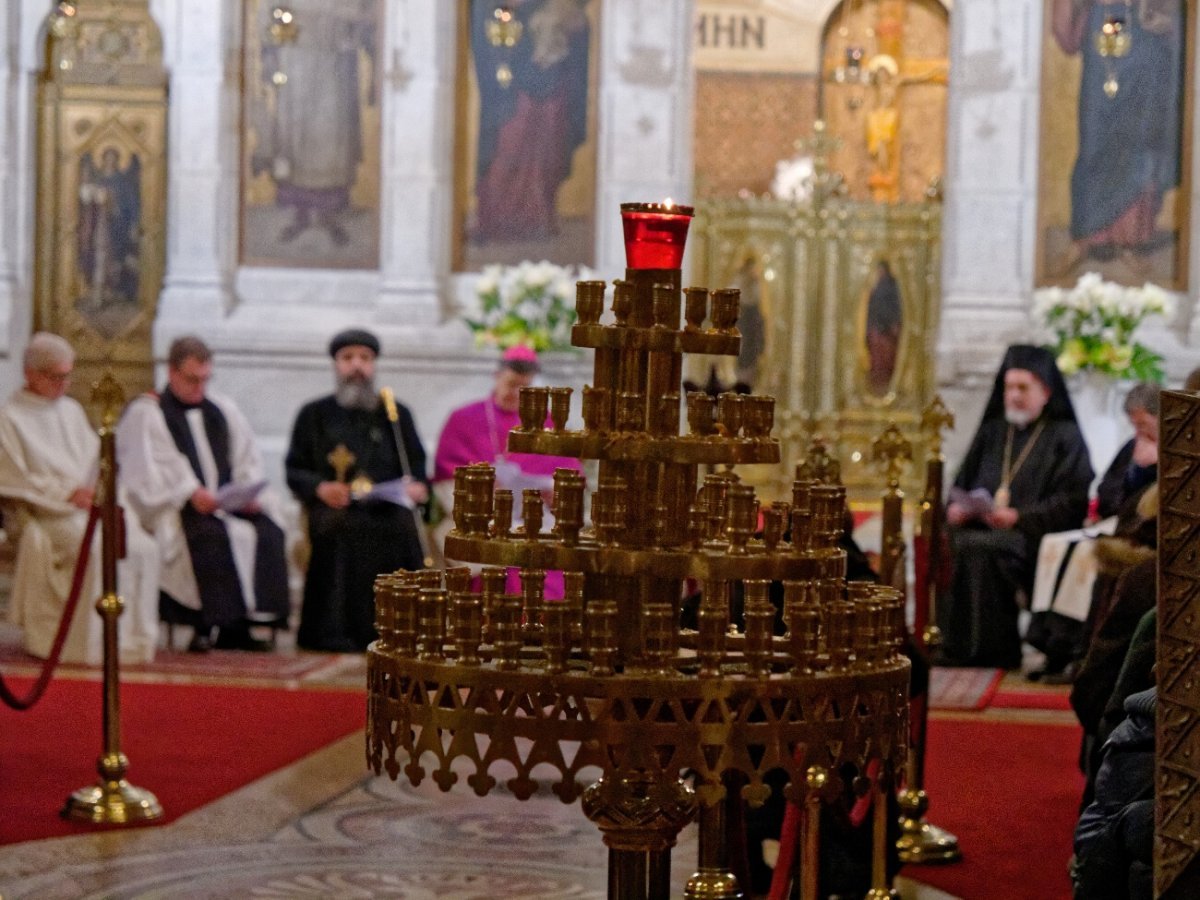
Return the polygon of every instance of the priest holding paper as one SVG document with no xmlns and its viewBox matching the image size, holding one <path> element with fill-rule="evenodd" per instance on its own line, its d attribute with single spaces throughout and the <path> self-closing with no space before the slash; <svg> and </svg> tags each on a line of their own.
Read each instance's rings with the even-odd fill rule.
<svg viewBox="0 0 1200 900">
<path fill-rule="evenodd" d="M 269 645 L 252 637 L 251 625 L 286 626 L 289 608 L 288 583 L 283 530 L 267 511 L 266 484 L 255 440 L 247 420 L 230 399 L 206 390 L 213 368 L 211 349 L 196 336 L 175 339 L 168 352 L 168 386 L 159 394 L 144 394 L 130 403 L 117 429 L 117 445 L 122 477 L 139 518 L 157 538 L 162 556 L 161 601 L 166 620 L 191 624 L 195 630 L 189 649 L 198 653 L 209 649 L 216 628 L 216 648 L 263 650 Z"/>
<path fill-rule="evenodd" d="M 286 459 L 287 483 L 305 510 L 311 548 L 297 643 L 303 648 L 339 652 L 362 652 L 374 638 L 374 578 L 399 569 L 423 569 L 426 552 L 420 506 L 429 499 L 425 453 L 408 408 L 395 402 L 390 390 L 375 387 L 375 368 L 380 346 L 377 336 L 359 328 L 337 333 L 328 345 L 335 373 L 335 393 L 306 403 L 297 414 Z"/>
</svg>

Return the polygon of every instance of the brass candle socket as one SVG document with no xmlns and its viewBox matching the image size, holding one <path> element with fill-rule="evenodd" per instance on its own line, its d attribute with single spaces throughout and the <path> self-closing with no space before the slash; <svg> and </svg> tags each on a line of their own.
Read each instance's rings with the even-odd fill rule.
<svg viewBox="0 0 1200 900">
<path fill-rule="evenodd" d="M 741 483 L 730 485 L 728 489 L 728 518 L 725 530 L 729 543 L 729 552 L 734 555 L 744 555 L 747 551 L 746 546 L 756 530 L 757 523 L 758 503 L 752 487 Z"/>
<path fill-rule="evenodd" d="M 482 536 L 487 534 L 489 521 L 491 517 L 495 474 L 494 468 L 487 464 L 480 463 L 461 467 L 455 471 L 453 513 L 456 529 L 468 535 Z"/>
<path fill-rule="evenodd" d="M 546 419 L 549 399 L 549 388 L 541 386 L 529 386 L 520 388 L 518 412 L 520 421 L 520 430 L 528 432 L 543 431 Z"/>
<path fill-rule="evenodd" d="M 738 334 L 736 326 L 740 313 L 740 289 L 721 289 L 712 292 L 710 318 L 713 329 L 718 333 L 727 334 Z"/>
<path fill-rule="evenodd" d="M 527 488 L 522 491 L 522 503 L 523 533 L 526 541 L 536 541 L 541 534 L 544 514 L 544 504 L 540 489 Z"/>
<path fill-rule="evenodd" d="M 626 326 L 634 306 L 634 285 L 628 281 L 618 280 L 614 282 L 614 293 L 612 309 L 616 326 Z"/>
<path fill-rule="evenodd" d="M 560 433 L 565 430 L 570 414 L 570 399 L 574 389 L 568 387 L 551 387 L 549 391 L 549 401 L 550 417 L 555 431 Z"/>
<path fill-rule="evenodd" d="M 631 432 L 640 432 L 644 430 L 645 416 L 645 397 L 642 393 L 622 391 L 617 394 L 617 418 L 616 427 L 618 431 Z"/>
<path fill-rule="evenodd" d="M 602 315 L 606 288 L 606 282 L 602 280 L 594 281 L 579 281 L 576 285 L 576 310 L 578 323 L 582 325 L 593 325 L 598 323 Z"/>
<path fill-rule="evenodd" d="M 506 540 L 511 538 L 512 532 L 514 505 L 514 496 L 512 490 L 506 489 L 497 489 L 494 495 L 494 517 L 491 534 L 498 540 Z"/>
<path fill-rule="evenodd" d="M 718 422 L 721 426 L 725 437 L 737 437 L 742 429 L 745 406 L 743 395 L 732 392 L 726 392 L 719 395 L 717 402 L 716 417 Z"/>
<path fill-rule="evenodd" d="M 777 502 L 762 508 L 763 522 L 763 530 L 762 539 L 764 548 L 769 551 L 774 551 L 780 545 L 789 523 L 790 511 L 790 504 L 782 502 Z"/>
<path fill-rule="evenodd" d="M 679 393 L 669 393 L 658 396 L 654 401 L 652 420 L 652 432 L 659 436 L 674 436 L 678 434 L 679 428 L 679 417 L 680 397 Z"/>
<path fill-rule="evenodd" d="M 583 475 L 573 469 L 559 468 L 554 473 L 554 502 L 555 522 L 553 530 L 555 536 L 566 546 L 576 546 L 579 536 L 583 524 L 585 481 Z"/>
<path fill-rule="evenodd" d="M 612 393 L 608 388 L 584 385 L 582 396 L 582 415 L 585 431 L 601 433 L 612 430 L 613 420 Z"/>
<path fill-rule="evenodd" d="M 715 411 L 717 399 L 704 392 L 688 392 L 686 398 L 688 426 L 692 435 L 706 437 L 713 434 L 716 429 Z"/>
<path fill-rule="evenodd" d="M 653 324 L 655 328 L 678 330 L 680 313 L 678 292 L 671 284 L 654 284 L 652 291 L 652 308 Z"/>
<path fill-rule="evenodd" d="M 709 291 L 702 287 L 689 287 L 684 289 L 684 307 L 685 331 L 692 332 L 700 331 L 708 314 Z"/>
<path fill-rule="evenodd" d="M 775 402 L 773 398 L 754 395 L 748 395 L 743 398 L 743 432 L 746 437 L 758 440 L 769 439 L 774 423 Z"/>
</svg>

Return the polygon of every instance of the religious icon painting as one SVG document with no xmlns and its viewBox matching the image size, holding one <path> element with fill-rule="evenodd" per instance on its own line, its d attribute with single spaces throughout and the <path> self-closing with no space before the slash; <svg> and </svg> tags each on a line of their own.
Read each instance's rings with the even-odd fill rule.
<svg viewBox="0 0 1200 900">
<path fill-rule="evenodd" d="M 871 397 L 886 398 L 893 392 L 903 340 L 904 321 L 902 296 L 898 279 L 893 272 L 891 263 L 886 258 L 878 258 L 875 264 L 875 269 L 870 279 L 861 316 L 863 324 L 861 345 L 863 356 L 862 370 L 867 392 Z"/>
<path fill-rule="evenodd" d="M 1043 46 L 1039 191 L 1036 285 L 1072 285 L 1084 272 L 1094 272 L 1119 283 L 1137 286 L 1149 281 L 1171 290 L 1187 288 L 1187 211 L 1190 194 L 1190 152 L 1185 125 L 1192 95 L 1189 73 L 1191 17 L 1184 0 L 1131 0 L 1122 4 L 1097 0 L 1047 0 Z"/>
<path fill-rule="evenodd" d="M 241 258 L 243 265 L 330 268 L 377 268 L 379 255 L 380 123 L 378 87 L 381 0 L 291 0 L 285 5 L 265 0 L 245 0 L 242 99 Z"/>
<path fill-rule="evenodd" d="M 142 167 L 139 155 L 112 142 L 100 147 L 83 151 L 79 161 L 76 220 L 75 310 L 96 332 L 111 340 L 140 312 L 141 234 L 142 221 L 141 187 Z"/>
<path fill-rule="evenodd" d="M 561 264 L 589 264 L 593 261 L 595 188 L 595 111 L 599 1 L 595 0 L 517 0 L 501 5 L 489 0 L 463 0 L 458 83 L 455 242 L 456 270 L 472 271 L 488 264 L 513 264 L 530 258 Z"/>
</svg>

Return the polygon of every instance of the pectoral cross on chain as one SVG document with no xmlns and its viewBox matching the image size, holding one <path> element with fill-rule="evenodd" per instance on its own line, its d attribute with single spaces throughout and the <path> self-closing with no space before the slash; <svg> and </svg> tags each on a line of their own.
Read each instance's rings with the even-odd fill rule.
<svg viewBox="0 0 1200 900">
<path fill-rule="evenodd" d="M 327 456 L 327 461 L 334 469 L 336 480 L 340 483 L 346 483 L 349 470 L 354 466 L 357 460 L 356 455 L 340 442 Z"/>
</svg>

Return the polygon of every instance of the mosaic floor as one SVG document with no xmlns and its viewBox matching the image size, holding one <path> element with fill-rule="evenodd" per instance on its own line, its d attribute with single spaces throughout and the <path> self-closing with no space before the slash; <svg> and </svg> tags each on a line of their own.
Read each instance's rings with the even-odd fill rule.
<svg viewBox="0 0 1200 900">
<path fill-rule="evenodd" d="M 0 896 L 6 900 L 144 900 L 246 897 L 279 900 L 406 898 L 410 900 L 484 900 L 488 898 L 604 898 L 607 856 L 597 832 L 575 805 L 567 806 L 545 792 L 524 803 L 498 791 L 481 800 L 468 791 L 440 792 L 430 781 L 417 788 L 363 775 L 362 736 L 353 735 L 169 825 L 0 847 Z M 696 858 L 695 829 L 686 829 L 674 854 L 672 897 L 680 897 Z M 906 900 L 950 900 L 945 894 L 904 881 L 899 886 Z"/>
</svg>

